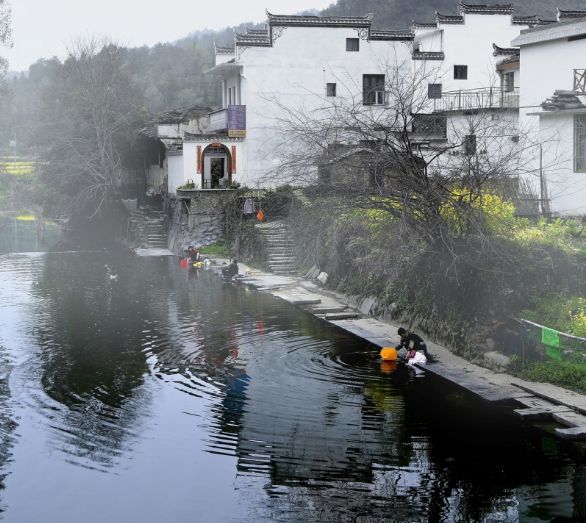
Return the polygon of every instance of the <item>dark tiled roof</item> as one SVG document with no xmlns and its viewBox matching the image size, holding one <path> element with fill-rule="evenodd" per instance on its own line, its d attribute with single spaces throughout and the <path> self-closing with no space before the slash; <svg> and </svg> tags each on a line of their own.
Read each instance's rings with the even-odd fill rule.
<svg viewBox="0 0 586 523">
<path fill-rule="evenodd" d="M 512 22 L 515 25 L 527 25 L 531 27 L 552 23 L 556 22 L 554 21 L 543 20 L 537 16 L 533 15 L 531 16 L 517 16 L 513 17 Z"/>
<path fill-rule="evenodd" d="M 566 21 L 574 19 L 582 18 L 586 18 L 586 10 L 562 10 L 558 8 L 557 17 L 558 21 Z"/>
<path fill-rule="evenodd" d="M 520 49 L 518 48 L 505 48 L 498 46 L 494 43 L 493 44 L 493 56 L 505 55 L 518 57 L 520 54 Z"/>
<path fill-rule="evenodd" d="M 437 23 L 448 24 L 460 24 L 464 23 L 464 19 L 463 16 L 459 15 L 443 15 L 436 11 L 436 19 Z"/>
<path fill-rule="evenodd" d="M 172 110 L 165 112 L 161 113 L 155 117 L 156 123 L 161 124 L 177 124 L 183 122 L 187 118 L 191 116 L 199 116 L 209 114 L 211 111 L 210 107 L 195 106 L 182 110 Z"/>
<path fill-rule="evenodd" d="M 413 32 L 407 30 L 403 31 L 399 30 L 371 30 L 370 35 L 370 40 L 413 40 L 415 36 Z"/>
<path fill-rule="evenodd" d="M 490 5 L 482 4 L 467 4 L 460 0 L 459 9 L 460 13 L 467 13 L 490 14 L 512 14 L 514 10 L 512 4 L 494 4 Z"/>
<path fill-rule="evenodd" d="M 231 55 L 235 53 L 235 49 L 232 47 L 224 47 L 218 46 L 214 44 L 215 52 L 215 54 L 227 54 Z"/>
<path fill-rule="evenodd" d="M 429 23 L 423 23 L 412 21 L 411 28 L 413 29 L 417 28 L 426 29 L 430 29 L 437 28 L 437 22 Z"/>
<path fill-rule="evenodd" d="M 268 34 L 252 34 L 248 33 L 243 35 L 244 34 L 235 33 L 235 46 L 260 47 L 271 47 L 271 42 Z"/>
<path fill-rule="evenodd" d="M 443 52 L 421 51 L 414 51 L 412 54 L 412 60 L 444 60 L 445 56 Z"/>
<path fill-rule="evenodd" d="M 572 91 L 555 91 L 553 96 L 544 101 L 541 105 L 544 111 L 553 111 L 573 109 L 582 109 L 586 107 L 576 95 L 576 93 Z"/>
<path fill-rule="evenodd" d="M 276 15 L 272 14 L 267 11 L 268 20 L 270 25 L 275 26 L 292 26 L 343 27 L 371 27 L 373 16 L 371 13 L 365 16 L 341 17 L 343 16 L 333 17 L 305 16 L 293 15 Z"/>
</svg>

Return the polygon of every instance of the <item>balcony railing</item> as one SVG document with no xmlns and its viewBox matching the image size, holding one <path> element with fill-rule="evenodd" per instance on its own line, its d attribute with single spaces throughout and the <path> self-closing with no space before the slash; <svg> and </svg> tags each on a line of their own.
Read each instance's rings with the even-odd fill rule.
<svg viewBox="0 0 586 523">
<path fill-rule="evenodd" d="M 514 88 L 513 90 L 507 91 L 497 88 L 484 88 L 445 92 L 442 93 L 442 97 L 434 100 L 434 111 L 455 111 L 479 109 L 498 108 L 506 109 L 519 107 L 519 88 Z"/>
<path fill-rule="evenodd" d="M 209 114 L 209 130 L 213 132 L 213 131 L 217 131 L 226 130 L 228 121 L 227 118 L 228 112 L 229 111 L 225 108 L 213 112 Z"/>
</svg>

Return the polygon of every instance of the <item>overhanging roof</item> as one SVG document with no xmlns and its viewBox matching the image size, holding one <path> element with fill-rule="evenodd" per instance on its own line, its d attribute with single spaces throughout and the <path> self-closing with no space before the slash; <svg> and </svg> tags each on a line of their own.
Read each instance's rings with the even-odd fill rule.
<svg viewBox="0 0 586 523">
<path fill-rule="evenodd" d="M 523 30 L 519 36 L 512 41 L 513 46 L 520 46 L 536 44 L 543 42 L 569 38 L 575 36 L 586 35 L 586 17 L 581 19 L 550 24 L 544 26 Z"/>
</svg>

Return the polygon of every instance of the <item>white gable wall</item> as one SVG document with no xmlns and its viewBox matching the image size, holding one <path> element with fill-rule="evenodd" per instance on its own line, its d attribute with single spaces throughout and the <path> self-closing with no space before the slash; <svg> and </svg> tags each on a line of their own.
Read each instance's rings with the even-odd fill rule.
<svg viewBox="0 0 586 523">
<path fill-rule="evenodd" d="M 552 115 L 545 115 L 540 118 L 540 131 L 539 135 L 543 153 L 543 172 L 551 198 L 551 211 L 556 214 L 564 216 L 569 215 L 586 215 L 586 173 L 574 171 L 574 114 L 554 114 Z"/>
<path fill-rule="evenodd" d="M 549 114 L 540 118 L 537 113 L 541 112 L 541 103 L 553 95 L 556 90 L 573 90 L 573 69 L 586 69 L 586 39 L 572 41 L 562 38 L 521 46 L 521 73 L 523 81 L 523 87 L 520 94 L 520 125 L 522 130 L 535 145 L 528 153 L 526 180 L 533 186 L 535 193 L 539 194 L 540 181 L 539 162 L 539 147 L 543 152 L 543 168 L 551 196 L 551 207 L 553 212 L 561 215 L 586 214 L 586 173 L 575 173 L 573 165 L 574 147 L 574 116 L 570 113 L 561 113 L 556 116 Z"/>
<path fill-rule="evenodd" d="M 416 42 L 421 52 L 444 52 L 444 60 L 415 61 L 415 69 L 419 71 L 424 67 L 429 73 L 430 83 L 442 83 L 443 92 L 494 87 L 500 88 L 500 79 L 495 67 L 500 58 L 493 56 L 493 43 L 501 47 L 510 47 L 511 42 L 526 26 L 512 24 L 511 15 L 494 14 L 490 15 L 465 13 L 464 23 L 446 24 L 439 24 L 439 29 L 432 29 L 418 32 Z M 454 65 L 467 65 L 467 79 L 454 79 Z"/>
<path fill-rule="evenodd" d="M 167 166 L 168 178 L 167 189 L 170 194 L 174 194 L 175 190 L 181 185 L 185 183 L 183 168 L 183 154 L 174 154 L 170 153 L 167 157 Z"/>
<path fill-rule="evenodd" d="M 282 109 L 280 105 L 307 113 L 324 105 L 327 83 L 337 83 L 337 97 L 354 98 L 361 103 L 363 74 L 384 74 L 389 64 L 393 66 L 398 63 L 410 64 L 411 42 L 369 41 L 359 40 L 360 50 L 356 52 L 346 52 L 346 38 L 358 38 L 358 32 L 352 28 L 312 27 L 286 27 L 272 47 L 258 47 L 240 48 L 239 64 L 243 65 L 242 101 L 247 107 L 247 137 L 248 159 L 245 183 L 251 187 L 266 184 L 267 175 L 275 170 L 279 163 L 279 151 L 288 140 L 287 132 L 281 131 L 283 118 L 287 118 L 287 111 Z M 267 185 L 275 185 L 274 180 Z"/>
</svg>

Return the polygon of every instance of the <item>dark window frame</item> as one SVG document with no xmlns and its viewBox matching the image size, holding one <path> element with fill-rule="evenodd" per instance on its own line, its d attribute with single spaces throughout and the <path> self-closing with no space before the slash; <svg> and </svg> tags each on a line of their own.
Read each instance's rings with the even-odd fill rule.
<svg viewBox="0 0 586 523">
<path fill-rule="evenodd" d="M 384 74 L 363 74 L 363 105 L 384 105 L 386 102 L 386 93 L 385 89 L 386 83 L 386 79 Z"/>
<path fill-rule="evenodd" d="M 346 51 L 349 52 L 359 52 L 360 48 L 360 42 L 359 38 L 346 38 Z"/>
<path fill-rule="evenodd" d="M 502 90 L 505 92 L 514 92 L 515 86 L 515 75 L 513 71 L 508 71 L 510 72 L 504 72 L 502 76 Z"/>
<path fill-rule="evenodd" d="M 586 173 L 586 115 L 574 115 L 574 155 L 573 162 L 574 172 Z"/>
<path fill-rule="evenodd" d="M 454 79 L 461 80 L 467 80 L 468 78 L 468 66 L 466 65 L 454 65 Z"/>
<path fill-rule="evenodd" d="M 441 99 L 442 97 L 442 84 L 440 83 L 435 83 L 431 84 L 428 84 L 428 98 L 431 99 Z"/>
</svg>

